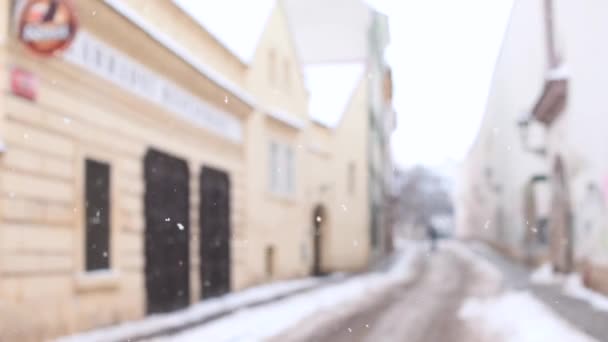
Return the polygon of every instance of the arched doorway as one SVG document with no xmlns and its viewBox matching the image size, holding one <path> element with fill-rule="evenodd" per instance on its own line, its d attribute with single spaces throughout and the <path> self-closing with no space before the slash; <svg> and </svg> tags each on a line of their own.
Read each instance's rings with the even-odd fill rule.
<svg viewBox="0 0 608 342">
<path fill-rule="evenodd" d="M 537 261 L 547 257 L 548 250 L 547 241 L 548 243 L 547 230 L 547 215 L 549 214 L 546 210 L 543 200 L 548 198 L 543 198 L 543 190 L 548 190 L 548 177 L 544 175 L 534 175 L 524 187 L 524 225 L 525 229 L 524 240 L 524 246 L 527 262 L 533 266 Z"/>
<path fill-rule="evenodd" d="M 317 205 L 314 209 L 312 218 L 313 222 L 313 263 L 312 272 L 315 276 L 322 275 L 322 244 L 324 231 L 324 227 L 326 226 L 327 217 L 325 208 L 321 205 Z"/>
<path fill-rule="evenodd" d="M 565 171 L 565 167 L 561 158 L 557 157 L 554 166 L 552 181 L 552 202 L 550 220 L 549 224 L 551 231 L 551 257 L 555 271 L 567 273 L 573 271 L 573 252 L 574 234 L 572 224 L 572 215 L 569 190 Z"/>
</svg>

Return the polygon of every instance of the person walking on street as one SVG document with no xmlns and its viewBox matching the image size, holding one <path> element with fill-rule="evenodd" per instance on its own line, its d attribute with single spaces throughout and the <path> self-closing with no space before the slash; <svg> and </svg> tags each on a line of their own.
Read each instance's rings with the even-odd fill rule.
<svg viewBox="0 0 608 342">
<path fill-rule="evenodd" d="M 431 250 L 432 252 L 436 251 L 437 247 L 438 232 L 431 222 L 427 222 L 427 234 L 430 240 L 431 246 Z"/>
</svg>

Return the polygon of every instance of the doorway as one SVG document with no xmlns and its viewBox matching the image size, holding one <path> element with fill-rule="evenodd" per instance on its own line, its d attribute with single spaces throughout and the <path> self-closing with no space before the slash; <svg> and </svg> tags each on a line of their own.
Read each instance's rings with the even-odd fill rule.
<svg viewBox="0 0 608 342">
<path fill-rule="evenodd" d="M 144 208 L 145 212 L 145 279 L 148 314 L 173 311 L 187 306 L 190 300 L 189 279 L 189 172 L 186 161 L 155 150 L 149 150 L 146 154 L 144 162 L 145 184 Z"/>
<path fill-rule="evenodd" d="M 322 205 L 318 205 L 314 208 L 312 217 L 313 223 L 313 266 L 312 271 L 313 275 L 318 276 L 323 275 L 322 268 L 322 249 L 323 247 L 322 242 L 324 230 L 326 223 L 327 218 L 325 209 Z"/>
<path fill-rule="evenodd" d="M 199 212 L 200 216 L 200 263 L 201 291 L 203 299 L 219 296 L 229 292 L 231 279 L 230 274 L 230 241 L 231 237 L 230 216 L 230 180 L 226 172 L 208 167 L 203 167 L 200 176 L 200 207 Z"/>
<path fill-rule="evenodd" d="M 562 159 L 558 157 L 555 162 L 552 183 L 552 203 L 550 219 L 551 239 L 551 254 L 554 267 L 556 271 L 567 273 L 573 271 L 573 254 L 574 234 L 572 224 L 573 224 L 569 190 L 564 165 Z"/>
</svg>

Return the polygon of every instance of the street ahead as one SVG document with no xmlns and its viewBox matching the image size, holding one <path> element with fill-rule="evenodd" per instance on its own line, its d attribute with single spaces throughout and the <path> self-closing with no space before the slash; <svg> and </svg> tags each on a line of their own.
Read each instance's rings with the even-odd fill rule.
<svg viewBox="0 0 608 342">
<path fill-rule="evenodd" d="M 608 333 L 608 315 L 596 311 L 584 301 L 567 296 L 562 290 L 562 284 L 535 285 L 530 282 L 530 272 L 480 244 L 468 244 L 446 241 L 433 254 L 425 243 L 408 243 L 389 269 L 325 282 L 308 291 L 279 299 L 263 305 L 242 309 L 218 319 L 169 336 L 160 337 L 154 341 L 188 342 L 193 341 L 323 341 L 339 342 L 346 341 L 471 342 L 495 342 L 548 341 L 581 342 L 604 341 Z M 567 307 L 559 303 L 569 303 Z"/>
</svg>

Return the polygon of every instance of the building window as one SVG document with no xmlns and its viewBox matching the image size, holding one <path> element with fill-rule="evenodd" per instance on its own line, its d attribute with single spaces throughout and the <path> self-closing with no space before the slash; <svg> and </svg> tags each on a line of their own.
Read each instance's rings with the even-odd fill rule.
<svg viewBox="0 0 608 342">
<path fill-rule="evenodd" d="M 270 142 L 269 149 L 269 181 L 270 191 L 277 194 L 288 195 L 295 193 L 295 161 L 294 152 L 291 146 L 274 142 Z"/>
<path fill-rule="evenodd" d="M 353 195 L 355 194 L 356 184 L 356 166 L 354 162 L 350 162 L 347 167 L 347 190 L 348 194 Z"/>
<path fill-rule="evenodd" d="M 280 172 L 278 144 L 271 141 L 269 149 L 269 184 L 271 192 L 278 192 L 279 188 L 279 178 Z"/>
<path fill-rule="evenodd" d="M 290 90 L 291 84 L 291 67 L 289 61 L 290 60 L 285 59 L 283 63 L 283 84 L 284 88 L 286 91 Z"/>
<path fill-rule="evenodd" d="M 85 221 L 85 267 L 86 271 L 93 271 L 106 269 L 110 268 L 110 168 L 109 164 L 87 159 L 85 163 Z"/>
<path fill-rule="evenodd" d="M 277 80 L 276 79 L 276 67 L 277 61 L 276 52 L 274 49 L 270 49 L 268 53 L 268 78 L 269 82 L 271 85 L 275 85 Z"/>
<path fill-rule="evenodd" d="M 286 192 L 292 195 L 295 191 L 295 181 L 294 176 L 295 178 L 294 161 L 293 150 L 289 146 L 285 146 L 285 151 L 284 149 L 285 157 L 285 166 Z"/>
</svg>

